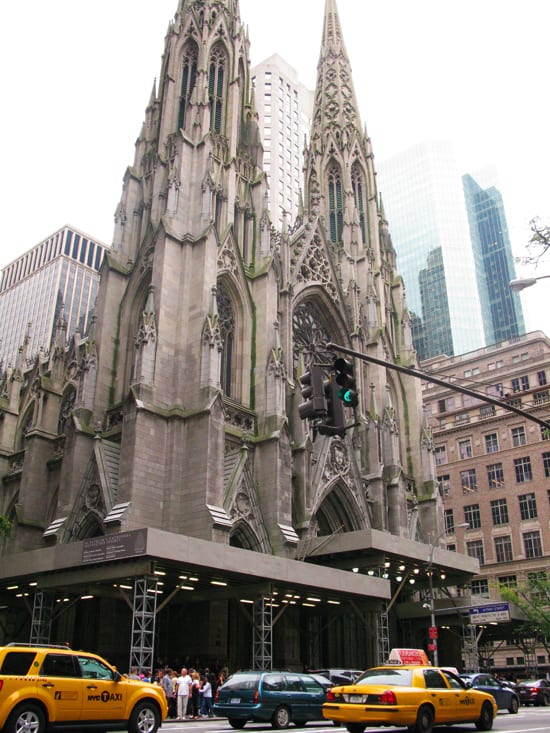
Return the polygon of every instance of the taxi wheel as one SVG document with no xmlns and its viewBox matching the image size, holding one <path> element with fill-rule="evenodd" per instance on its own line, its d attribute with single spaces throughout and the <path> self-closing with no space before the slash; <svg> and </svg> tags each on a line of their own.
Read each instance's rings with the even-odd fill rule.
<svg viewBox="0 0 550 733">
<path fill-rule="evenodd" d="M 479 718 L 475 724 L 477 730 L 483 731 L 487 731 L 492 729 L 493 723 L 493 709 L 490 703 L 484 702 L 481 710 L 481 714 Z"/>
<path fill-rule="evenodd" d="M 8 719 L 4 728 L 4 733 L 43 733 L 46 729 L 46 721 L 44 711 L 38 706 L 30 702 L 28 703 L 23 703 L 13 710 Z"/>
<path fill-rule="evenodd" d="M 155 703 L 148 700 L 144 700 L 136 705 L 133 710 L 130 717 L 128 727 L 129 733 L 155 733 L 159 727 L 160 723 L 160 717 L 158 709 Z"/>
<path fill-rule="evenodd" d="M 271 722 L 273 728 L 278 729 L 283 729 L 288 727 L 291 718 L 290 713 L 288 708 L 284 706 L 280 706 L 274 711 Z"/>
<path fill-rule="evenodd" d="M 512 697 L 510 703 L 510 705 L 508 709 L 511 714 L 517 714 L 519 709 L 519 702 L 517 698 L 516 697 Z"/>
<path fill-rule="evenodd" d="M 416 724 L 408 729 L 416 733 L 431 733 L 432 731 L 434 720 L 434 713 L 432 708 L 428 705 L 422 705 L 417 712 Z"/>
</svg>

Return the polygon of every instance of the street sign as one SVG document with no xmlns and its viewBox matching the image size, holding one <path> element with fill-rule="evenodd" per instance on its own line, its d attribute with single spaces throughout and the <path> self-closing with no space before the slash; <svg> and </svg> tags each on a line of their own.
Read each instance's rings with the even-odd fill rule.
<svg viewBox="0 0 550 733">
<path fill-rule="evenodd" d="M 469 608 L 469 618 L 470 624 L 475 625 L 490 623 L 510 621 L 510 612 L 508 602 L 499 603 Z"/>
<path fill-rule="evenodd" d="M 435 626 L 433 626 L 429 628 L 429 638 L 432 639 L 437 639 L 438 637 L 438 628 Z"/>
</svg>

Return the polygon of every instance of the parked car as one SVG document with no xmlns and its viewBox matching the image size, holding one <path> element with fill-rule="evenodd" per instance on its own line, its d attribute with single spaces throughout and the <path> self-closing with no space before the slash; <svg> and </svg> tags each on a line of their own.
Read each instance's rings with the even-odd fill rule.
<svg viewBox="0 0 550 733">
<path fill-rule="evenodd" d="M 325 676 L 321 674 L 315 673 L 309 673 L 321 685 L 326 692 L 333 687 L 335 683 Z"/>
<path fill-rule="evenodd" d="M 64 729 L 83 730 L 124 730 L 130 733 L 156 733 L 167 713 L 167 702 L 161 686 L 125 677 L 101 657 L 90 653 L 72 650 L 65 645 L 38 645 L 13 643 L 0 648 L 0 729 L 7 733 L 59 731 Z"/>
<path fill-rule="evenodd" d="M 537 680 L 522 680 L 517 686 L 519 697 L 522 704 L 527 705 L 529 704 L 545 706 L 550 704 L 550 683 L 545 679 L 539 679 Z"/>
<path fill-rule="evenodd" d="M 222 686 L 217 689 L 213 707 L 215 715 L 227 718 L 230 725 L 237 730 L 243 728 L 247 721 L 262 722 L 270 722 L 274 729 L 285 729 L 292 721 L 298 727 L 305 725 L 306 721 L 318 721 L 323 720 L 322 706 L 328 693 L 312 675 L 283 671 L 243 671 L 231 675 Z"/>
<path fill-rule="evenodd" d="M 336 685 L 348 684 L 354 681 L 361 674 L 363 670 L 340 668 L 327 668 L 323 669 L 318 669 L 310 671 L 311 674 L 320 674 L 329 679 Z"/>
<path fill-rule="evenodd" d="M 495 699 L 499 710 L 506 710 L 514 714 L 518 712 L 520 704 L 520 700 L 517 693 L 489 674 L 483 673 L 468 674 L 464 673 L 459 676 L 465 683 L 468 688 L 482 691 L 491 694 Z"/>
<path fill-rule="evenodd" d="M 349 733 L 363 733 L 367 727 L 382 726 L 406 727 L 417 732 L 429 733 L 435 725 L 459 723 L 474 723 L 479 731 L 491 730 L 498 706 L 492 696 L 479 690 L 467 688 L 461 679 L 447 670 L 422 664 L 389 664 L 382 667 L 367 669 L 352 685 L 333 687 L 327 694 L 327 701 L 323 706 L 323 714 L 326 719 L 339 722 L 346 726 Z"/>
</svg>

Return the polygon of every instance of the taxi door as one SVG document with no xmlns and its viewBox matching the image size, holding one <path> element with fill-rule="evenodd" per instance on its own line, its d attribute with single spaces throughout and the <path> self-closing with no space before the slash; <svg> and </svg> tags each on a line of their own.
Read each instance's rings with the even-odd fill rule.
<svg viewBox="0 0 550 733">
<path fill-rule="evenodd" d="M 77 721 L 81 720 L 82 700 L 82 681 L 79 667 L 75 656 L 70 654 L 57 654 L 53 652 L 46 654 L 41 667 L 37 681 L 37 687 L 48 700 L 51 722 L 64 722 Z"/>
<path fill-rule="evenodd" d="M 459 679 L 449 672 L 443 670 L 442 673 L 450 687 L 454 696 L 455 714 L 453 720 L 458 722 L 466 720 L 473 720 L 479 716 L 480 712 L 480 707 L 478 702 L 476 701 L 475 696 L 471 695 L 470 690 L 466 689 Z"/>
<path fill-rule="evenodd" d="M 83 685 L 82 721 L 119 721 L 124 719 L 127 695 L 127 685 L 124 680 L 115 681 L 113 670 L 99 659 L 95 657 L 82 654 L 77 654 L 78 660 L 82 671 Z"/>
<path fill-rule="evenodd" d="M 435 710 L 435 723 L 443 723 L 457 721 L 461 719 L 460 715 L 463 709 L 459 699 L 460 691 L 465 692 L 464 688 L 458 689 L 452 688 L 448 682 L 448 676 L 443 674 L 438 669 L 428 668 L 423 670 L 425 685 L 431 697 Z"/>
</svg>

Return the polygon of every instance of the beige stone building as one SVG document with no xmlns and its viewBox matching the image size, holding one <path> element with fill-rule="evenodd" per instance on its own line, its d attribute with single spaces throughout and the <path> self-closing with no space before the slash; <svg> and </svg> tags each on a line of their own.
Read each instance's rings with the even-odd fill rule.
<svg viewBox="0 0 550 733">
<path fill-rule="evenodd" d="M 67 342 L 61 318 L 52 352 L 26 369 L 24 351 L 0 387 L 0 471 L 3 511 L 14 524 L 0 556 L 0 630 L 6 640 L 67 641 L 106 654 L 124 669 L 130 662 L 146 670 L 158 660 L 299 668 L 302 664 L 364 667 L 386 656 L 389 643 L 400 644 L 400 629 L 387 610 L 400 595 L 397 566 L 407 566 L 421 586 L 428 561 L 464 582 L 478 569 L 477 561 L 438 548 L 443 526 L 443 501 L 436 482 L 432 435 L 423 415 L 419 380 L 355 360 L 360 401 L 343 436 L 320 435 L 313 422 L 299 420 L 300 378 L 312 364 L 329 372 L 334 356 L 328 341 L 400 364 L 415 364 L 403 285 L 376 186 L 371 143 L 363 131 L 335 0 L 326 0 L 310 145 L 305 150 L 303 211 L 279 232 L 268 216 L 262 145 L 253 101 L 247 38 L 235 0 L 180 0 L 168 30 L 158 85 L 154 85 L 116 212 L 112 249 L 103 262 L 99 295 L 91 328 Z"/>
<path fill-rule="evenodd" d="M 479 606 L 501 601 L 499 585 L 526 586 L 533 577 L 547 578 L 550 549 L 550 441 L 539 421 L 546 422 L 550 414 L 550 339 L 541 332 L 533 332 L 513 340 L 455 357 L 441 357 L 422 363 L 423 370 L 428 374 L 455 385 L 465 387 L 516 408 L 521 412 L 512 412 L 501 405 L 491 404 L 440 385 L 425 383 L 423 391 L 425 403 L 433 431 L 438 479 L 444 505 L 446 528 L 468 522 L 469 528 L 446 537 L 447 549 L 466 553 L 480 560 L 480 573 L 471 582 L 471 605 Z M 529 644 L 523 647 L 514 645 L 514 625 L 505 623 L 484 629 L 479 641 L 482 666 L 519 673 L 529 670 L 542 675 L 550 670 L 549 650 Z"/>
</svg>

